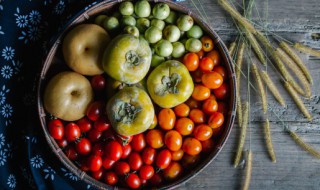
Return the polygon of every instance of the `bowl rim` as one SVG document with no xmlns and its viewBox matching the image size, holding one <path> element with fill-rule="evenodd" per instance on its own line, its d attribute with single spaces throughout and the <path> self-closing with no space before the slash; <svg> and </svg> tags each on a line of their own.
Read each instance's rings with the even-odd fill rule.
<svg viewBox="0 0 320 190">
<path fill-rule="evenodd" d="M 96 180 L 81 170 L 70 160 L 66 156 L 53 138 L 49 134 L 46 123 L 46 117 L 47 115 L 44 109 L 42 94 L 44 86 L 44 79 L 46 79 L 46 74 L 50 67 L 52 60 L 55 55 L 63 37 L 69 29 L 78 24 L 86 21 L 90 19 L 92 14 L 93 18 L 104 10 L 107 10 L 120 3 L 125 0 L 118 0 L 114 1 L 110 0 L 106 0 L 98 3 L 93 3 L 77 13 L 66 23 L 61 32 L 56 36 L 53 44 L 45 54 L 45 58 L 41 67 L 41 69 L 37 87 L 37 104 L 39 120 L 47 142 L 55 154 L 66 168 L 76 175 L 81 180 L 99 189 L 126 189 L 118 186 L 111 186 Z M 220 53 L 227 68 L 228 72 L 230 92 L 230 99 L 232 103 L 229 103 L 229 110 L 227 114 L 227 125 L 225 126 L 224 133 L 219 139 L 216 149 L 212 152 L 186 175 L 171 183 L 160 186 L 158 189 L 173 189 L 185 183 L 194 177 L 206 167 L 218 156 L 228 139 L 234 124 L 236 109 L 236 80 L 233 62 L 225 45 L 217 33 L 202 19 L 188 8 L 182 5 L 169 0 L 147 0 L 150 2 L 156 3 L 163 2 L 169 5 L 169 8 L 191 16 L 198 25 L 214 40 L 214 44 L 218 47 Z"/>
</svg>

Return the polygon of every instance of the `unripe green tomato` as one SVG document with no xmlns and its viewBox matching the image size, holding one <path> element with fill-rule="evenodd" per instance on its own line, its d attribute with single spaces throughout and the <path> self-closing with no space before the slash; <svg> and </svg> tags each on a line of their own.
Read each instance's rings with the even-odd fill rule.
<svg viewBox="0 0 320 190">
<path fill-rule="evenodd" d="M 145 39 L 150 43 L 155 43 L 162 39 L 162 31 L 158 28 L 154 26 L 150 26 L 145 32 Z"/>
<path fill-rule="evenodd" d="M 194 22 L 191 16 L 187 15 L 182 15 L 178 18 L 177 23 L 177 25 L 180 30 L 182 31 L 186 31 L 190 30 L 194 23 Z"/>
<path fill-rule="evenodd" d="M 202 44 L 200 40 L 195 38 L 189 38 L 186 42 L 185 47 L 189 52 L 193 52 L 195 53 L 200 51 L 202 47 Z"/>
<path fill-rule="evenodd" d="M 173 48 L 172 55 L 171 53 L 172 57 L 177 58 L 178 58 L 182 57 L 185 53 L 185 47 L 183 43 L 179 42 L 173 42 L 172 44 Z"/>
<path fill-rule="evenodd" d="M 96 17 L 94 21 L 95 24 L 102 26 L 102 25 L 104 21 L 107 17 L 107 15 L 100 15 Z"/>
<path fill-rule="evenodd" d="M 164 3 L 157 3 L 153 8 L 152 12 L 155 19 L 156 18 L 162 20 L 166 19 L 169 15 L 170 13 L 170 9 L 168 5 Z"/>
<path fill-rule="evenodd" d="M 170 56 L 173 50 L 172 43 L 167 40 L 166 40 L 163 39 L 159 41 L 155 46 L 155 51 L 157 55 L 165 57 Z"/>
<path fill-rule="evenodd" d="M 124 29 L 124 33 L 126 34 L 130 34 L 136 37 L 139 37 L 139 30 L 134 26 L 126 26 Z"/>
<path fill-rule="evenodd" d="M 136 25 L 137 29 L 138 27 L 139 32 L 143 34 L 150 26 L 150 21 L 148 19 L 144 18 L 138 18 Z"/>
<path fill-rule="evenodd" d="M 171 10 L 170 11 L 169 15 L 164 21 L 170 24 L 175 24 L 178 18 L 178 15 L 175 11 Z"/>
<path fill-rule="evenodd" d="M 146 0 L 141 0 L 137 2 L 136 1 L 134 8 L 135 14 L 139 17 L 143 18 L 144 17 L 148 17 L 150 15 L 151 11 L 151 7 L 148 1 Z"/>
<path fill-rule="evenodd" d="M 180 31 L 178 27 L 174 25 L 168 25 L 168 27 L 167 25 L 163 31 L 164 39 L 165 39 L 171 42 L 175 42 L 179 40 L 180 36 Z"/>
<path fill-rule="evenodd" d="M 105 19 L 103 23 L 103 27 L 108 31 L 114 30 L 118 28 L 119 26 L 119 22 L 117 18 L 112 16 L 113 17 L 109 17 Z"/>
<path fill-rule="evenodd" d="M 134 17 L 130 16 L 123 16 L 121 20 L 121 24 L 123 27 L 126 26 L 135 26 L 136 24 L 136 19 Z"/>
<path fill-rule="evenodd" d="M 126 2 L 122 2 L 119 7 L 119 12 L 123 15 L 128 15 L 126 16 L 132 15 L 134 11 L 134 7 L 132 2 L 128 1 L 124 1 Z"/>
<path fill-rule="evenodd" d="M 160 29 L 161 30 L 163 30 L 165 26 L 165 22 L 162 20 L 156 19 L 152 19 L 151 22 L 151 26 L 154 26 Z"/>
<path fill-rule="evenodd" d="M 187 31 L 187 37 L 190 38 L 196 38 L 198 39 L 202 37 L 203 33 L 202 28 L 197 25 L 193 25 L 190 30 Z"/>
<path fill-rule="evenodd" d="M 161 64 L 161 63 L 165 61 L 165 58 L 156 54 L 153 54 L 152 56 L 151 65 L 152 67 L 156 67 Z"/>
</svg>

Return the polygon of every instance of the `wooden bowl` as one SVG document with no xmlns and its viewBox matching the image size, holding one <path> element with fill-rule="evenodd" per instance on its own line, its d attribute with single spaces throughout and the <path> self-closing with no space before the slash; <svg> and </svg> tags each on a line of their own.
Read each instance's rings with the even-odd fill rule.
<svg viewBox="0 0 320 190">
<path fill-rule="evenodd" d="M 94 179 L 81 170 L 71 161 L 67 157 L 55 141 L 50 135 L 47 126 L 48 117 L 43 105 L 43 97 L 44 89 L 49 79 L 51 79 L 57 72 L 65 70 L 70 70 L 64 62 L 61 47 L 61 43 L 63 38 L 67 32 L 76 25 L 81 23 L 92 22 L 96 15 L 107 12 L 123 0 L 113 1 L 107 0 L 94 5 L 82 11 L 73 18 L 58 36 L 48 53 L 42 67 L 38 83 L 37 98 L 37 104 L 39 117 L 45 137 L 50 147 L 58 158 L 65 166 L 69 170 L 87 183 L 99 189 L 124 189 L 116 186 L 110 186 Z M 196 15 L 186 8 L 181 5 L 168 0 L 154 0 L 150 2 L 164 2 L 168 4 L 170 8 L 179 12 L 192 16 L 197 24 L 202 27 L 203 30 L 214 39 L 214 43 L 219 52 L 227 70 L 228 74 L 230 90 L 230 94 L 228 112 L 225 121 L 224 127 L 215 143 L 214 150 L 209 154 L 202 158 L 201 157 L 201 162 L 189 171 L 184 173 L 178 180 L 161 185 L 158 189 L 173 189 L 186 182 L 196 175 L 215 159 L 223 147 L 227 140 L 234 123 L 236 104 L 236 82 L 233 64 L 226 47 L 216 32 Z"/>
</svg>

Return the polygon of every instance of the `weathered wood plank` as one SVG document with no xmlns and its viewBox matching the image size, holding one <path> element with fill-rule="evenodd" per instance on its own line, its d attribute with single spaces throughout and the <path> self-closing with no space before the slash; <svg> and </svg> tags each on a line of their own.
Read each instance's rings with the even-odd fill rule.
<svg viewBox="0 0 320 190">
<path fill-rule="evenodd" d="M 320 151 L 320 90 L 319 86 L 320 78 L 320 59 L 316 59 L 303 54 L 299 54 L 307 65 L 315 82 L 312 87 L 313 95 L 311 100 L 305 100 L 305 104 L 314 117 L 314 121 L 310 122 L 305 119 L 281 84 L 279 75 L 269 64 L 268 71 L 269 74 L 276 82 L 287 103 L 284 109 L 277 103 L 269 92 L 268 96 L 269 110 L 268 110 L 271 127 L 271 132 L 278 163 L 272 164 L 267 154 L 262 127 L 262 122 L 265 116 L 262 115 L 261 104 L 257 95 L 251 89 L 251 122 L 250 126 L 251 132 L 251 148 L 254 154 L 253 165 L 253 175 L 250 189 L 320 189 L 320 161 L 300 148 L 284 130 L 283 123 L 287 125 L 298 133 L 306 142 L 311 144 L 316 149 Z M 254 22 L 262 22 L 257 16 L 257 10 L 262 18 L 266 18 L 266 8 L 268 3 L 268 17 L 266 26 L 268 30 L 274 32 L 288 40 L 301 42 L 320 49 L 320 42 L 312 38 L 312 33 L 320 33 L 320 4 L 319 0 L 307 0 L 303 1 L 295 0 L 272 0 L 266 1 L 260 0 L 256 0 L 257 9 L 253 9 L 253 18 Z M 240 130 L 236 124 L 225 146 L 215 161 L 194 178 L 178 189 L 184 190 L 191 189 L 240 189 L 243 178 L 244 170 L 240 168 L 234 169 L 232 165 Z M 237 31 L 229 15 L 220 8 L 215 0 L 200 0 L 208 15 L 211 25 L 225 42 L 229 43 L 236 38 Z M 189 8 L 194 12 L 198 12 L 193 6 L 191 0 L 182 3 Z M 246 91 L 244 84 L 241 89 L 243 100 L 246 96 Z M 235 6 L 241 4 L 243 0 L 236 0 Z M 198 6 L 200 10 L 199 1 L 193 0 Z M 246 145 L 246 149 L 250 146 L 247 138 Z M 242 78 L 242 84 L 246 83 L 246 79 Z"/>
</svg>

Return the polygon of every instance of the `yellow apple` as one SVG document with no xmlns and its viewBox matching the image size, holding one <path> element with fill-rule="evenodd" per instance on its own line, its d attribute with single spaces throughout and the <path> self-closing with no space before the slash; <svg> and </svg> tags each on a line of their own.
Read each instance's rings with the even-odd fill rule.
<svg viewBox="0 0 320 190">
<path fill-rule="evenodd" d="M 101 61 L 103 53 L 109 42 L 110 38 L 107 32 L 101 27 L 95 24 L 82 24 L 77 26 L 67 33 L 63 41 L 62 49 L 64 58 L 68 66 L 73 70 L 83 75 L 87 75 L 91 76 L 96 75 L 104 73 L 103 72 Z"/>
<path fill-rule="evenodd" d="M 94 94 L 90 83 L 88 79 L 82 75 L 75 72 L 67 71 L 59 73 L 52 78 L 47 85 L 44 94 L 44 106 L 47 111 L 54 116 L 63 120 L 68 121 L 73 121 L 77 120 L 81 118 L 85 115 L 87 107 L 93 100 Z"/>
</svg>

